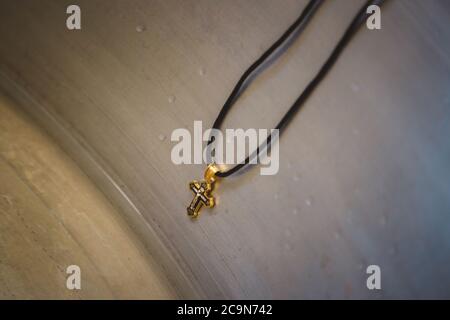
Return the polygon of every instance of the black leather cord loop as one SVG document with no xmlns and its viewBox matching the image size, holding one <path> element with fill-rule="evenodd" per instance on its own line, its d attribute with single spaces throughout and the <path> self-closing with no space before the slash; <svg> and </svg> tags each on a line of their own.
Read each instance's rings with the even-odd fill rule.
<svg viewBox="0 0 450 320">
<path fill-rule="evenodd" d="M 367 8 L 371 5 L 381 5 L 385 0 L 368 0 L 365 4 L 359 11 L 352 21 L 326 61 L 315 76 L 279 122 L 275 128 L 279 130 L 280 135 L 303 105 L 334 65 L 345 48 L 362 25 L 366 20 L 368 16 L 366 12 Z M 321 0 L 311 0 L 305 8 L 299 17 L 275 43 L 258 59 L 246 70 L 237 83 L 222 108 L 213 125 L 213 129 L 219 129 L 228 113 L 240 95 L 245 89 L 248 81 L 259 67 L 276 51 L 283 46 L 296 30 L 304 26 L 310 21 L 323 1 Z M 235 173 L 248 164 L 251 156 L 249 155 L 244 162 L 236 165 L 226 171 L 220 171 L 215 174 L 219 177 L 227 177 Z M 266 141 L 256 149 L 256 157 L 260 152 L 263 146 L 269 149 L 272 141 L 272 135 L 269 135 Z M 214 137 L 212 137 L 208 143 L 212 143 Z"/>
</svg>

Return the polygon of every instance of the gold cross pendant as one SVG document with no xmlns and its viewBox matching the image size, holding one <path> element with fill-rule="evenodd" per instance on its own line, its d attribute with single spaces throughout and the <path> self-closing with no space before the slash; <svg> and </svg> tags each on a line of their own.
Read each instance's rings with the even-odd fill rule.
<svg viewBox="0 0 450 320">
<path fill-rule="evenodd" d="M 194 198 L 187 209 L 187 213 L 190 217 L 194 218 L 198 217 L 199 212 L 204 205 L 211 208 L 215 205 L 215 201 L 211 193 L 214 187 L 214 183 L 217 177 L 215 175 L 219 170 L 214 164 L 210 164 L 206 169 L 204 176 L 204 180 L 200 181 L 193 180 L 195 181 L 190 182 L 189 187 L 195 194 Z"/>
</svg>

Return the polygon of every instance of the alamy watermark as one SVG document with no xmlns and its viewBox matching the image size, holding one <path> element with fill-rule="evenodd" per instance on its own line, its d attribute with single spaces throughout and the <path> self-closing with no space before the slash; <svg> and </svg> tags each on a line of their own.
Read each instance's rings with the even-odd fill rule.
<svg viewBox="0 0 450 320">
<path fill-rule="evenodd" d="M 366 273 L 370 275 L 369 276 L 366 281 L 366 285 L 369 290 L 381 290 L 381 268 L 377 265 L 369 265 L 366 270 Z"/>
<path fill-rule="evenodd" d="M 172 148 L 171 157 L 172 162 L 177 165 L 182 164 L 207 164 L 213 162 L 219 165 L 232 165 L 244 163 L 247 158 L 249 164 L 260 164 L 260 175 L 275 175 L 279 170 L 279 130 L 275 129 L 226 129 L 225 134 L 221 131 L 217 129 L 208 129 L 203 131 L 202 121 L 194 121 L 193 136 L 189 130 L 183 128 L 179 128 L 174 130 L 171 135 L 171 141 L 178 143 Z M 209 145 L 210 137 L 212 142 Z M 267 143 L 269 137 L 270 144 Z"/>
<path fill-rule="evenodd" d="M 70 15 L 66 18 L 66 25 L 67 29 L 72 30 L 80 30 L 81 28 L 81 8 L 77 5 L 69 5 L 66 9 L 66 13 Z"/>
<path fill-rule="evenodd" d="M 81 30 L 81 9 L 79 5 L 71 4 L 66 9 L 66 14 L 70 15 L 66 18 L 66 25 L 67 29 L 72 30 Z M 366 13 L 371 15 L 366 19 L 366 25 L 369 30 L 381 30 L 381 8 L 377 5 L 371 5 L 366 8 Z"/>
<path fill-rule="evenodd" d="M 367 7 L 366 12 L 368 14 L 372 14 L 367 18 L 366 22 L 366 25 L 369 30 L 380 30 L 381 28 L 381 9 L 379 6 L 375 5 L 371 5 Z"/>
<path fill-rule="evenodd" d="M 66 272 L 69 275 L 66 280 L 66 288 L 70 290 L 81 290 L 81 270 L 79 266 L 77 265 L 71 265 L 67 267 Z"/>
</svg>

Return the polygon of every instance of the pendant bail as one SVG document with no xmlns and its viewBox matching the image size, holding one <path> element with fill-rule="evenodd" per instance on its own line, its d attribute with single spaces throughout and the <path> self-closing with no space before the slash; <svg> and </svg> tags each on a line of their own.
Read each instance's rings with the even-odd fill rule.
<svg viewBox="0 0 450 320">
<path fill-rule="evenodd" d="M 217 166 L 213 163 L 212 163 L 207 166 L 207 167 L 204 174 L 204 178 L 207 183 L 212 184 L 216 181 L 217 177 L 216 178 L 216 173 L 220 171 L 219 170 Z"/>
</svg>

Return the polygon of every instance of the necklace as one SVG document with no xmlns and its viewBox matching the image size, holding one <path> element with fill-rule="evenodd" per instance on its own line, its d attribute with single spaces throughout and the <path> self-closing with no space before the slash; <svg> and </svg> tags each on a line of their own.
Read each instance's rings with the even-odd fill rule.
<svg viewBox="0 0 450 320">
<path fill-rule="evenodd" d="M 324 0 L 311 0 L 298 18 L 269 49 L 246 70 L 237 83 L 223 106 L 212 127 L 214 129 L 219 129 L 228 113 L 239 97 L 249 84 L 250 80 L 269 58 L 279 53 L 280 49 L 287 44 L 295 37 L 299 36 L 318 9 Z M 370 6 L 375 4 L 380 5 L 385 0 L 368 0 L 364 6 L 358 12 L 333 50 L 328 58 L 314 77 L 279 122 L 276 127 L 281 134 L 315 89 L 331 69 L 345 48 L 367 18 L 366 9 Z M 237 172 L 249 164 L 250 154 L 244 161 L 225 171 L 221 171 L 214 162 L 209 163 L 204 174 L 204 180 L 199 181 L 195 180 L 190 183 L 189 187 L 195 194 L 194 198 L 187 209 L 188 215 L 193 218 L 197 217 L 203 205 L 211 208 L 216 204 L 212 192 L 217 178 L 225 178 Z M 263 144 L 266 149 L 270 148 L 272 137 L 271 133 Z M 258 155 L 261 149 L 261 144 L 257 149 L 254 154 Z M 214 141 L 214 137 L 210 137 L 208 145 Z"/>
</svg>

